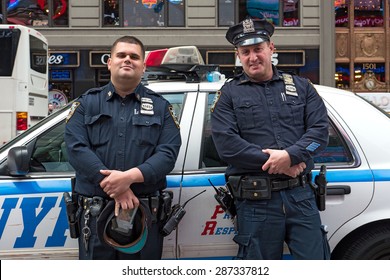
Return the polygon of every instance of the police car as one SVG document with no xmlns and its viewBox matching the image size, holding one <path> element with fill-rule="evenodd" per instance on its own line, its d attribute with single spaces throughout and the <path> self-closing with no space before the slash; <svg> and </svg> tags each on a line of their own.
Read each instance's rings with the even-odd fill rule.
<svg viewBox="0 0 390 280">
<path fill-rule="evenodd" d="M 323 164 L 327 166 L 327 178 L 328 182 L 326 210 L 321 213 L 323 222 L 327 227 L 333 259 L 390 259 L 390 136 L 390 117 L 366 100 L 350 92 L 323 86 L 315 86 L 327 106 L 330 123 L 329 130 L 329 144 L 326 150 L 315 158 L 315 175 Z M 150 76 L 145 82 L 153 90 L 160 93 L 172 103 L 181 126 L 182 146 L 174 169 L 168 177 L 168 188 L 174 192 L 174 203 L 184 204 L 186 213 L 175 231 L 165 238 L 163 256 L 167 259 L 231 259 L 237 252 L 236 244 L 232 241 L 235 231 L 231 218 L 222 209 L 214 197 L 215 192 L 211 184 L 221 188 L 225 182 L 224 177 L 225 163 L 220 160 L 211 137 L 210 120 L 210 110 L 216 93 L 224 83 L 224 79 L 211 67 L 212 73 L 197 75 L 208 78 L 212 81 L 197 80 L 190 70 L 197 69 L 188 66 L 195 61 L 190 57 L 197 52 L 189 47 L 185 49 L 178 48 L 159 55 L 149 53 L 148 65 L 151 69 L 161 63 L 171 63 L 175 53 L 182 55 L 181 60 L 186 62 L 181 71 L 170 71 L 171 78 L 158 73 Z M 63 193 L 71 191 L 71 179 L 75 173 L 68 161 L 63 135 L 66 117 L 69 111 L 69 106 L 53 114 L 0 148 L 0 255 L 2 259 L 41 258 L 60 259 L 77 258 L 77 240 L 70 238 Z M 199 57 L 197 63 L 203 63 Z M 179 78 L 184 76 L 188 81 Z"/>
</svg>

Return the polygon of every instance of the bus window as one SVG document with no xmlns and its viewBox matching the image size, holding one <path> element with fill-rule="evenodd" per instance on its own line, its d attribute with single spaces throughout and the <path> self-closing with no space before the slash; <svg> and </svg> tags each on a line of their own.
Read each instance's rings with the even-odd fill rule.
<svg viewBox="0 0 390 280">
<path fill-rule="evenodd" d="M 0 45 L 2 50 L 2 54 L 10 54 L 8 55 L 0 55 L 0 76 L 11 76 L 14 65 L 17 48 L 20 36 L 21 31 L 17 29 L 10 30 L 12 29 L 0 29 Z"/>
<path fill-rule="evenodd" d="M 39 39 L 35 37 L 30 35 L 30 59 L 31 69 L 44 74 L 47 72 L 47 45 Z"/>
</svg>

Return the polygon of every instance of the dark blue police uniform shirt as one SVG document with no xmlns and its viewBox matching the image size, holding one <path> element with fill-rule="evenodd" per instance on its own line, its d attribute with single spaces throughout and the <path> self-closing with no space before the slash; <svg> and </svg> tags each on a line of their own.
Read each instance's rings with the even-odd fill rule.
<svg viewBox="0 0 390 280">
<path fill-rule="evenodd" d="M 137 195 L 150 194 L 166 187 L 166 176 L 174 167 L 181 144 L 180 132 L 178 125 L 169 109 L 170 103 L 160 95 L 148 89 L 141 84 L 136 88 L 135 92 L 122 99 L 116 92 L 111 82 L 105 86 L 88 91 L 77 99 L 68 117 L 65 132 L 65 140 L 67 145 L 70 163 L 76 171 L 76 192 L 88 196 L 107 196 L 98 184 L 104 177 L 98 170 L 105 169 L 125 171 L 134 167 L 139 167 L 144 177 L 144 183 L 136 183 L 132 185 L 133 192 Z"/>
<path fill-rule="evenodd" d="M 296 95 L 286 90 L 286 86 L 281 73 L 273 66 L 274 75 L 271 80 L 263 83 L 251 82 L 245 73 L 224 84 L 214 102 L 211 117 L 213 139 L 221 159 L 229 164 L 225 175 L 262 174 L 272 177 L 288 177 L 284 175 L 269 175 L 260 169 L 270 156 L 261 151 L 266 148 L 284 150 L 289 153 L 292 166 L 304 161 L 307 167 L 303 174 L 307 173 L 314 167 L 313 156 L 327 147 L 328 138 L 328 120 L 326 108 L 321 98 L 309 80 L 298 76 L 292 76 L 296 89 Z"/>
</svg>

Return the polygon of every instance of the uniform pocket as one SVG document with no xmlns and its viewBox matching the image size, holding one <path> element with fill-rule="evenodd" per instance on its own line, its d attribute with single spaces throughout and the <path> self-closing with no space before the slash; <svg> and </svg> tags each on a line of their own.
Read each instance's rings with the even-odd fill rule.
<svg viewBox="0 0 390 280">
<path fill-rule="evenodd" d="M 304 125 L 304 119 L 305 107 L 304 109 L 305 104 L 301 102 L 298 98 L 295 97 L 294 100 L 292 97 L 291 99 L 289 98 L 285 104 L 286 109 L 284 110 L 288 110 L 290 113 L 290 117 L 295 125 L 302 126 Z"/>
<path fill-rule="evenodd" d="M 254 104 L 247 101 L 240 103 L 235 109 L 237 118 L 237 120 L 238 124 L 241 130 L 245 130 L 250 129 L 257 127 L 261 127 L 264 123 L 265 119 L 264 113 L 264 109 L 262 109 L 261 104 Z"/>
<path fill-rule="evenodd" d="M 99 115 L 90 116 L 86 115 L 84 121 L 87 127 L 90 140 L 92 145 L 97 147 L 106 144 L 109 140 L 112 134 L 112 116 L 108 114 L 97 114 Z"/>
<path fill-rule="evenodd" d="M 262 222 L 266 220 L 267 216 L 267 212 L 268 200 L 255 200 L 257 201 L 249 200 L 244 200 L 240 201 L 237 201 L 236 206 L 237 208 L 237 212 L 241 219 L 242 219 L 246 222 Z"/>
<path fill-rule="evenodd" d="M 161 118 L 156 116 L 152 116 L 134 115 L 132 119 L 132 123 L 136 131 L 137 132 L 133 134 L 135 138 L 134 139 L 137 145 L 144 146 L 156 145 L 158 141 L 159 136 L 161 127 Z"/>
<path fill-rule="evenodd" d="M 248 247 L 250 243 L 251 237 L 251 235 L 247 234 L 238 234 L 234 236 L 233 240 L 239 247 L 237 255 L 235 259 L 246 259 L 248 252 Z"/>
<path fill-rule="evenodd" d="M 318 214 L 318 209 L 315 201 L 315 197 L 314 192 L 310 189 L 306 187 L 298 187 L 292 190 L 291 191 L 291 197 L 297 208 L 302 214 L 306 216 L 310 216 Z"/>
</svg>

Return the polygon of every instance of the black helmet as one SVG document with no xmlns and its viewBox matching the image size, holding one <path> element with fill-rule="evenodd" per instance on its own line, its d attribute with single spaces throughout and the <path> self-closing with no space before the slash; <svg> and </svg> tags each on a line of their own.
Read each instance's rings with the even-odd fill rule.
<svg viewBox="0 0 390 280">
<path fill-rule="evenodd" d="M 148 228 L 150 228 L 151 220 L 151 213 L 149 207 L 145 202 L 141 200 L 138 208 L 136 211 L 132 228 L 129 234 L 123 234 L 113 229 L 113 225 L 115 222 L 115 201 L 110 200 L 99 216 L 97 222 L 97 231 L 99 239 L 122 253 L 133 254 L 139 252 L 145 245 L 148 235 Z"/>
</svg>

